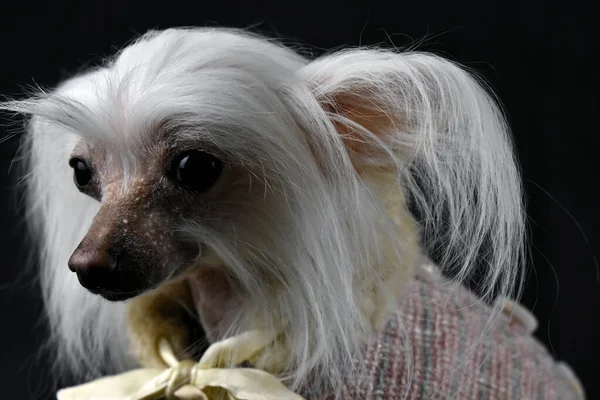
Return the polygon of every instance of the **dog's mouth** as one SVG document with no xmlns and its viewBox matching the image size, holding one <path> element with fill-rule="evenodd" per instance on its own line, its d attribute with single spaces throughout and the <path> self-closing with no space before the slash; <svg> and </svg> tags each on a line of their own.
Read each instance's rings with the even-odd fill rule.
<svg viewBox="0 0 600 400">
<path fill-rule="evenodd" d="M 80 285 L 94 295 L 98 295 L 109 301 L 115 302 L 128 300 L 151 290 L 158 286 L 144 276 L 139 274 L 117 269 L 109 273 L 93 277 L 94 279 L 89 278 L 90 274 L 82 276 L 81 273 L 77 275 Z"/>
<path fill-rule="evenodd" d="M 98 295 L 107 300 L 113 302 L 117 302 L 126 301 L 162 287 L 165 284 L 177 280 L 184 279 L 192 273 L 195 262 L 186 264 L 182 264 L 172 269 L 172 272 L 166 277 L 157 281 L 151 282 L 146 281 L 143 277 L 139 276 L 126 278 L 125 276 L 115 277 L 115 284 L 107 285 L 103 287 L 99 286 L 89 286 L 83 285 L 90 293 Z M 124 285 L 119 288 L 117 283 Z"/>
</svg>

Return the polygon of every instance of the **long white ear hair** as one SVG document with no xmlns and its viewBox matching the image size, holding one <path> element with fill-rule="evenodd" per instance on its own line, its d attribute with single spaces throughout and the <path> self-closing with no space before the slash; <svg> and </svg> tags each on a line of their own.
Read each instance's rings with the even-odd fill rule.
<svg viewBox="0 0 600 400">
<path fill-rule="evenodd" d="M 400 175 L 399 182 L 407 191 L 418 214 L 426 249 L 435 254 L 443 269 L 458 282 L 470 280 L 477 268 L 483 266 L 483 275 L 478 290 L 484 299 L 491 299 L 500 294 L 519 296 L 523 273 L 525 225 L 521 182 L 509 129 L 499 104 L 489 89 L 476 76 L 453 62 L 431 54 L 415 52 L 402 53 L 373 49 L 361 49 L 338 52 L 319 59 L 305 67 L 302 72 L 320 102 L 329 106 L 331 119 L 337 123 L 351 127 L 355 135 L 349 139 L 360 143 L 359 147 L 367 150 L 358 156 L 359 162 L 395 165 Z"/>
</svg>

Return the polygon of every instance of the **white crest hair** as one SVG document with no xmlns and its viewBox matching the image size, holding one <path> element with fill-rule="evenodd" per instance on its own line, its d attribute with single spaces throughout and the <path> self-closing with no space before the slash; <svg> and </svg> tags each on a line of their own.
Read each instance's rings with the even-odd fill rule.
<svg viewBox="0 0 600 400">
<path fill-rule="evenodd" d="M 135 160 L 128 150 L 136 140 L 144 140 L 144 123 L 175 116 L 187 129 L 180 134 L 209 140 L 252 170 L 285 200 L 266 210 L 257 207 L 247 218 L 260 218 L 239 227 L 229 236 L 205 227 L 186 227 L 202 241 L 211 245 L 241 282 L 255 309 L 263 309 L 267 322 L 273 309 L 290 320 L 292 381 L 297 387 L 310 375 L 324 376 L 324 385 L 338 385 L 356 356 L 368 325 L 360 311 L 360 295 L 356 289 L 356 273 L 377 282 L 376 263 L 386 258 L 379 246 L 382 232 L 401 243 L 393 224 L 380 223 L 385 210 L 357 173 L 334 122 L 355 123 L 322 106 L 340 94 L 359 93 L 374 110 L 402 122 L 376 133 L 357 125 L 365 140 L 379 146 L 380 158 L 363 158 L 364 163 L 386 163 L 398 167 L 399 180 L 418 209 L 426 247 L 440 251 L 442 265 L 452 265 L 456 281 L 468 280 L 481 256 L 487 268 L 482 290 L 485 297 L 511 292 L 517 284 L 522 257 L 524 226 L 520 182 L 507 127 L 499 107 L 485 88 L 470 74 L 452 62 L 430 54 L 372 49 L 353 49 L 329 54 L 312 61 L 267 39 L 236 30 L 214 29 L 174 29 L 145 35 L 102 68 L 71 79 L 52 93 L 42 93 L 34 99 L 4 103 L 0 108 L 34 115 L 28 127 L 28 180 L 30 220 L 41 243 L 43 293 L 60 366 L 86 377 L 131 367 L 125 332 L 125 304 L 108 302 L 85 291 L 66 266 L 68 258 L 85 233 L 99 205 L 76 191 L 67 160 L 79 137 L 101 142 L 134 168 Z M 286 287 L 285 293 L 272 294 L 261 279 L 265 273 Z M 243 258 L 235 250 L 239 243 L 248 244 Z M 127 108 L 127 120 L 114 119 Z M 241 318 L 231 332 L 245 328 Z"/>
</svg>

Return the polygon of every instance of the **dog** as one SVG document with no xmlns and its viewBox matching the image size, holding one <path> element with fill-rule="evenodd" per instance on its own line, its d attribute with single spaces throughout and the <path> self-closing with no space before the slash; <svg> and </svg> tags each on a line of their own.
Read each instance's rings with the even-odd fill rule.
<svg viewBox="0 0 600 400">
<path fill-rule="evenodd" d="M 129 315 L 146 298 L 145 314 L 137 314 L 142 332 L 153 329 L 147 299 L 185 282 L 189 291 L 174 290 L 167 298 L 191 305 L 209 343 L 255 328 L 281 333 L 288 353 L 282 373 L 292 389 L 310 383 L 316 387 L 337 387 L 352 374 L 352 365 L 366 337 L 383 328 L 423 257 L 434 251 L 453 282 L 465 282 L 479 265 L 485 265 L 480 291 L 482 301 L 518 290 L 523 262 L 525 228 L 521 182 L 508 126 L 498 101 L 480 78 L 460 65 L 433 54 L 372 48 L 345 49 L 312 59 L 274 40 L 241 30 L 214 28 L 182 28 L 148 32 L 101 65 L 69 78 L 51 91 L 39 89 L 29 98 L 1 103 L 0 108 L 29 116 L 23 148 L 26 155 L 27 217 L 39 247 L 43 295 L 56 353 L 57 368 L 82 379 L 155 362 L 135 356 L 127 329 Z M 194 337 L 172 337 L 179 352 L 192 351 Z M 183 316 L 157 310 L 178 325 Z"/>
</svg>

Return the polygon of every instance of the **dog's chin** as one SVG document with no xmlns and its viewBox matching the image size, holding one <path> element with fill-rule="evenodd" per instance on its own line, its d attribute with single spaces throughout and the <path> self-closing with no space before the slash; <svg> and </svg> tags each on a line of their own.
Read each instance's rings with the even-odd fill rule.
<svg viewBox="0 0 600 400">
<path fill-rule="evenodd" d="M 146 289 L 139 289 L 131 291 L 105 290 L 107 289 L 96 289 L 92 290 L 88 289 L 90 293 L 97 295 L 108 301 L 113 302 L 122 302 L 134 298 L 151 290 L 151 288 Z"/>
<path fill-rule="evenodd" d="M 153 289 L 149 287 L 145 289 L 143 288 L 128 290 L 107 289 L 101 288 L 87 288 L 86 290 L 92 294 L 99 296 L 106 300 L 113 302 L 126 301 L 150 291 Z"/>
</svg>

